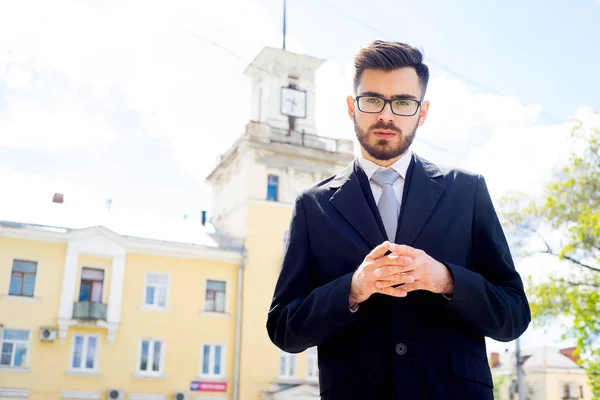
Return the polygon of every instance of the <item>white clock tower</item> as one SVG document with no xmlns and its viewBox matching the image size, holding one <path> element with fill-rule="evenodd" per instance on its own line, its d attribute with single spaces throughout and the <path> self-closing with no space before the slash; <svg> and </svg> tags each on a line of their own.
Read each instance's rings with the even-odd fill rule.
<svg viewBox="0 0 600 400">
<path fill-rule="evenodd" d="M 216 166 L 206 180 L 213 190 L 213 206 L 210 221 L 221 231 L 245 246 L 248 261 L 239 269 L 237 282 L 242 288 L 235 294 L 242 313 L 236 316 L 236 337 L 234 371 L 231 383 L 234 400 L 285 399 L 300 395 L 305 399 L 318 399 L 314 353 L 299 355 L 282 354 L 270 341 L 266 332 L 265 321 L 280 266 L 284 243 L 287 236 L 294 200 L 302 190 L 340 171 L 354 158 L 353 141 L 317 135 L 315 124 L 315 73 L 324 60 L 268 47 L 263 49 L 244 73 L 252 80 L 251 117 L 243 134 L 219 159 Z M 281 370 L 298 369 L 298 377 L 282 376 Z"/>
<path fill-rule="evenodd" d="M 316 91 L 315 74 L 318 68 L 323 64 L 324 60 L 294 53 L 280 49 L 265 47 L 245 71 L 245 76 L 252 78 L 252 104 L 251 119 L 256 122 L 263 123 L 279 128 L 306 132 L 312 134 L 316 133 L 315 124 L 315 95 Z"/>
</svg>

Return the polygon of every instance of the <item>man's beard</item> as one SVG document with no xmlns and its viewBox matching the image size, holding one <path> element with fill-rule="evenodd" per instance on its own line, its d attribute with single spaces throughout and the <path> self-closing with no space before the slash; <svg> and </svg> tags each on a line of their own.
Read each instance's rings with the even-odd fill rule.
<svg viewBox="0 0 600 400">
<path fill-rule="evenodd" d="M 354 125 L 358 140 L 360 144 L 370 156 L 378 160 L 386 161 L 396 158 L 405 153 L 413 142 L 418 125 L 420 116 L 409 135 L 404 135 L 403 132 L 392 123 L 386 124 L 381 121 L 371 127 L 365 132 L 358 124 L 355 117 L 354 121 Z M 390 144 L 390 141 L 383 139 L 377 139 L 377 142 L 373 146 L 369 141 L 369 134 L 374 130 L 389 130 L 394 132 L 399 136 L 400 140 L 398 144 L 394 146 Z"/>
</svg>

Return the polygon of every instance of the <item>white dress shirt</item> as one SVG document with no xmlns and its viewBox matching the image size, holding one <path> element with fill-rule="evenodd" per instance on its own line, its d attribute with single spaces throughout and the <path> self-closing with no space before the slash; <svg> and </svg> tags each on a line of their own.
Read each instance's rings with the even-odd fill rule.
<svg viewBox="0 0 600 400">
<path fill-rule="evenodd" d="M 366 174 L 369 181 L 375 202 L 377 205 L 382 193 L 382 187 L 370 179 L 378 170 L 393 169 L 400 174 L 400 178 L 397 179 L 392 186 L 396 195 L 401 210 L 402 204 L 402 198 L 407 171 L 412 157 L 410 150 L 388 168 L 382 167 L 360 155 L 358 159 L 360 165 Z"/>
</svg>

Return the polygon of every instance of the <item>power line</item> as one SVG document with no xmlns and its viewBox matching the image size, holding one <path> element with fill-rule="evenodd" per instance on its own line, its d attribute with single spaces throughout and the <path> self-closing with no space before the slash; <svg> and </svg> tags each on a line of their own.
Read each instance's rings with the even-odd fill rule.
<svg viewBox="0 0 600 400">
<path fill-rule="evenodd" d="M 236 59 L 244 64 L 246 68 L 250 67 L 255 68 L 261 71 L 273 76 L 278 76 L 272 72 L 254 65 L 250 62 L 247 62 L 244 58 L 225 47 L 205 37 L 195 33 L 187 31 L 184 31 L 187 33 L 225 52 Z M 431 147 L 435 149 L 464 159 L 466 155 L 459 153 L 453 151 L 434 144 L 418 137 L 415 137 L 415 140 Z M 316 96 L 315 92 L 306 89 L 307 92 L 312 94 Z"/>
<path fill-rule="evenodd" d="M 348 19 L 357 24 L 380 35 L 389 40 L 394 40 L 391 36 L 377 28 L 365 22 L 358 17 L 349 12 L 330 0 L 319 0 L 315 3 L 321 4 L 326 3 L 336 9 Z M 499 96 L 506 97 L 507 96 L 485 85 L 468 78 L 442 63 L 427 56 L 426 59 L 458 78 L 473 86 L 496 95 Z M 541 112 L 540 115 L 555 123 L 560 124 L 564 122 L 548 114 Z"/>
</svg>

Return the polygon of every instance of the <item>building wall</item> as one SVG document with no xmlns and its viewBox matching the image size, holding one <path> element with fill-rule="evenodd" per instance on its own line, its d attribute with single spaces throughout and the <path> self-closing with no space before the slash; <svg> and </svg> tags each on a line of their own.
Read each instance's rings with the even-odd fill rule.
<svg viewBox="0 0 600 400">
<path fill-rule="evenodd" d="M 126 254 L 126 260 L 120 323 L 113 344 L 108 343 L 107 329 L 95 323 L 71 325 L 65 341 L 42 342 L 39 338 L 40 326 L 56 326 L 67 244 L 63 243 L 50 243 L 0 237 L 0 323 L 7 329 L 30 329 L 27 367 L 23 369 L 0 367 L 0 397 L 4 397 L 6 389 L 29 389 L 29 399 L 40 400 L 59 399 L 63 390 L 100 392 L 102 400 L 107 389 L 118 388 L 130 393 L 157 394 L 159 398 L 170 399 L 173 391 L 189 391 L 190 383 L 197 380 L 226 382 L 229 390 L 225 393 L 193 392 L 194 395 L 212 395 L 216 399 L 231 398 L 233 380 L 237 278 L 238 263 L 220 262 L 190 257 L 184 258 L 131 253 Z M 7 296 L 13 258 L 38 261 L 38 269 L 33 300 Z M 140 376 L 137 372 L 141 338 L 164 339 L 164 373 L 160 377 L 151 378 Z M 96 335 L 98 345 L 97 370 L 92 372 L 76 372 L 71 369 L 74 334 Z M 169 273 L 169 290 L 166 309 L 156 310 L 144 305 L 147 272 Z M 224 344 L 224 379 L 200 379 L 202 346 L 206 343 Z M 226 280 L 226 309 L 224 314 L 205 312 L 206 279 Z M 74 302 L 78 301 L 81 266 L 100 267 L 106 269 L 103 302 L 109 301 L 109 286 L 113 259 L 99 256 L 80 255 L 78 260 L 77 285 Z"/>
<path fill-rule="evenodd" d="M 559 372 L 552 372 L 552 368 L 545 371 L 525 370 L 525 382 L 528 388 L 526 395 L 526 400 L 563 400 L 563 385 L 567 383 L 572 383 L 583 386 L 583 399 L 592 399 L 591 390 L 587 382 L 587 376 L 583 370 L 576 370 L 568 372 L 564 369 Z M 513 377 L 507 376 L 504 378 L 496 375 L 496 382 L 500 382 L 499 389 L 499 400 L 510 400 L 510 387 Z M 512 398 L 517 399 L 516 395 Z"/>
<path fill-rule="evenodd" d="M 591 390 L 587 382 L 588 381 L 587 376 L 581 371 L 577 371 L 580 373 L 546 373 L 547 396 L 547 400 L 562 400 L 563 396 L 563 385 L 570 382 L 583 386 L 583 399 L 591 399 L 592 395 Z"/>
<path fill-rule="evenodd" d="M 9 322 L 20 326 L 28 326 L 32 321 L 44 325 L 54 325 L 58 314 L 60 294 L 56 289 L 60 287 L 62 283 L 64 260 L 66 249 L 66 244 L 47 243 L 38 241 L 27 241 L 16 239 L 0 237 L 0 324 L 7 325 Z M 8 296 L 13 259 L 32 261 L 38 262 L 36 282 L 34 288 L 34 297 L 30 299 Z"/>
<path fill-rule="evenodd" d="M 296 377 L 292 379 L 280 379 L 280 350 L 271 343 L 266 330 L 266 320 L 279 270 L 283 249 L 284 232 L 288 229 L 292 210 L 290 206 L 264 202 L 249 204 L 248 233 L 246 244 L 248 259 L 244 274 L 244 292 L 241 379 L 240 384 L 240 400 L 257 400 L 261 392 L 293 383 L 316 382 L 307 379 L 307 363 L 305 352 L 296 356 Z"/>
<path fill-rule="evenodd" d="M 245 223 L 247 219 L 247 207 L 244 201 L 248 194 L 248 176 L 249 160 L 247 156 L 236 153 L 233 160 L 219 170 L 213 189 L 213 215 L 212 222 L 233 237 L 237 239 L 241 238 L 245 236 Z"/>
</svg>

